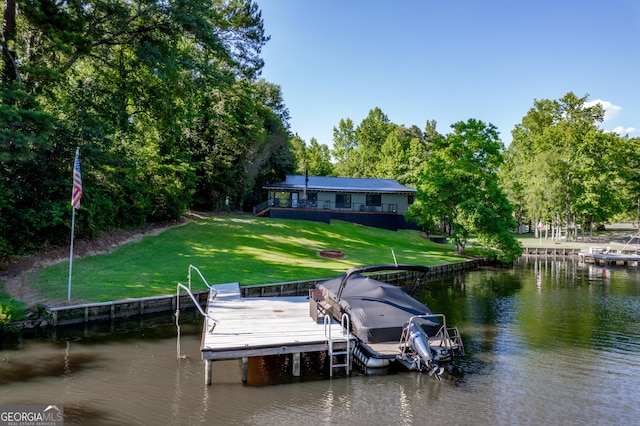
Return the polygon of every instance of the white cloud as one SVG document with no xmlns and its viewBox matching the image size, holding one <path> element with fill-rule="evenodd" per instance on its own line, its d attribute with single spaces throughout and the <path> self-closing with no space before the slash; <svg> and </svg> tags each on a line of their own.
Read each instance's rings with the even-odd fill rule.
<svg viewBox="0 0 640 426">
<path fill-rule="evenodd" d="M 585 102 L 584 107 L 592 107 L 598 104 L 601 105 L 605 112 L 604 121 L 612 120 L 618 115 L 622 108 L 619 106 L 615 105 L 608 101 L 605 101 L 600 99 L 596 99 L 596 100 Z"/>
<path fill-rule="evenodd" d="M 611 132 L 616 133 L 620 135 L 623 135 L 633 133 L 636 131 L 636 128 L 631 127 L 625 128 L 622 126 L 618 126 L 611 130 Z"/>
</svg>

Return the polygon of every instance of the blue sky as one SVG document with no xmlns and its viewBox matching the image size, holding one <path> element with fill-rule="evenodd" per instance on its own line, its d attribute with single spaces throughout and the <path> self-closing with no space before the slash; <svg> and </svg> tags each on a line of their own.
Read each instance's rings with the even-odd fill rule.
<svg viewBox="0 0 640 426">
<path fill-rule="evenodd" d="M 601 101 L 607 110 L 601 129 L 640 137 L 640 0 L 482 0 L 314 0 L 257 0 L 270 40 L 261 52 L 266 64 L 261 77 L 269 82 L 279 85 L 291 117 L 291 130 L 308 143 L 313 136 L 320 143 L 332 146 L 333 129 L 341 119 L 352 118 L 356 127 L 374 107 L 379 107 L 393 123 L 424 128 L 427 120 L 436 120 L 439 133 L 449 133 L 451 124 L 473 118 L 495 125 L 505 145 L 511 143 L 511 131 L 533 105 L 535 99 L 559 99 L 570 91 L 579 96 L 589 95 L 589 101 Z"/>
</svg>

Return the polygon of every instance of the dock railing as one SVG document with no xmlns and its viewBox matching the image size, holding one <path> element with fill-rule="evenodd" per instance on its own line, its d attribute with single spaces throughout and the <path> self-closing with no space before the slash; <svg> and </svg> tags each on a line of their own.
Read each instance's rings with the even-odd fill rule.
<svg viewBox="0 0 640 426">
<path fill-rule="evenodd" d="M 198 302 L 192 291 L 192 271 L 196 271 L 202 281 L 209 290 L 210 295 L 208 300 L 213 301 L 219 292 L 209 284 L 199 269 L 193 265 L 189 265 L 188 272 L 188 284 L 177 283 L 176 295 L 177 303 L 176 301 L 175 321 L 177 332 L 177 358 L 181 360 L 180 331 L 181 331 L 179 321 L 180 307 L 179 303 L 180 297 L 180 289 L 185 290 L 195 304 L 197 309 L 205 319 L 205 329 L 207 333 L 212 333 L 215 327 L 220 322 L 203 309 Z"/>
<path fill-rule="evenodd" d="M 210 285 L 208 283 L 199 269 L 193 265 L 189 265 L 188 274 L 188 285 L 186 286 L 181 283 L 177 284 L 176 296 L 177 300 L 176 307 L 176 325 L 179 327 L 178 321 L 180 308 L 179 304 L 180 294 L 180 289 L 185 290 L 195 304 L 198 310 L 211 324 L 207 321 L 207 327 L 208 332 L 212 332 L 218 322 L 218 321 L 201 307 L 191 289 L 191 273 L 194 269 L 198 274 L 203 282 L 212 293 L 209 299 L 210 301 L 214 300 L 217 295 L 218 291 Z"/>
</svg>

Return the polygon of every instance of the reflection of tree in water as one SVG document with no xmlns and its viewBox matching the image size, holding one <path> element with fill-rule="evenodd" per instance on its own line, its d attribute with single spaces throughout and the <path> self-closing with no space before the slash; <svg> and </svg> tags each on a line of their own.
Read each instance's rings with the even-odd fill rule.
<svg viewBox="0 0 640 426">
<path fill-rule="evenodd" d="M 530 277 L 530 272 L 533 271 L 539 287 L 548 286 L 569 288 L 582 284 L 585 274 L 588 274 L 588 268 L 584 268 L 585 265 L 580 265 L 578 256 L 528 256 L 520 259 L 516 265 L 516 270 L 522 280 L 528 280 Z"/>
<path fill-rule="evenodd" d="M 60 353 L 54 352 L 37 357 L 24 359 L 17 356 L 9 359 L 2 359 L 0 367 L 2 374 L 0 374 L 0 385 L 5 385 L 15 382 L 19 382 L 35 380 L 40 380 L 44 377 L 60 377 L 75 373 L 87 368 L 94 367 L 100 360 L 99 356 L 91 353 Z"/>
</svg>

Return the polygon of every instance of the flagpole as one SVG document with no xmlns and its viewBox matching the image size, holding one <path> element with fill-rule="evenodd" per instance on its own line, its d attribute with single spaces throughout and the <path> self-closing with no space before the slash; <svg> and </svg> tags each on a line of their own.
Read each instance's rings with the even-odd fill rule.
<svg viewBox="0 0 640 426">
<path fill-rule="evenodd" d="M 537 231 L 539 234 L 539 240 L 540 246 L 542 245 L 541 238 L 542 234 L 542 230 L 544 227 L 544 225 L 542 221 L 540 220 L 537 226 Z"/>
<path fill-rule="evenodd" d="M 72 270 L 75 223 L 75 217 L 76 209 L 80 207 L 80 200 L 82 197 L 82 183 L 80 171 L 79 154 L 79 146 L 76 150 L 73 168 L 73 184 L 71 200 L 72 212 L 71 240 L 70 249 L 69 269 L 68 290 L 68 300 L 72 299 L 71 298 Z"/>
<path fill-rule="evenodd" d="M 73 253 L 74 240 L 75 218 L 75 214 L 76 208 L 72 206 L 72 216 L 71 237 L 70 252 L 69 267 L 68 290 L 68 300 L 70 300 L 71 296 L 72 271 Z"/>
<path fill-rule="evenodd" d="M 541 240 L 542 232 L 542 222 L 540 220 L 538 227 L 539 237 L 539 241 L 540 247 L 542 244 Z"/>
</svg>

